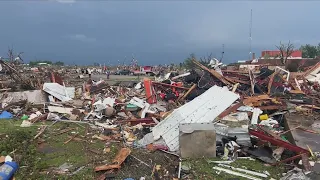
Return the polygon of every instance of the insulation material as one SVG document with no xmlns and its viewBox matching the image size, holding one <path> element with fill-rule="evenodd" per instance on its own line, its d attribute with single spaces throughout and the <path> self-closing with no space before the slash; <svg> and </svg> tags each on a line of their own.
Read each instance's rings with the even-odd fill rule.
<svg viewBox="0 0 320 180">
<path fill-rule="evenodd" d="M 42 92 L 42 90 L 34 90 L 30 91 L 14 92 L 10 92 L 2 93 L 1 95 L 1 99 L 3 96 L 7 96 L 8 97 L 4 99 L 3 98 L 2 103 L 12 103 L 22 101 L 22 100 L 26 100 L 31 103 L 38 104 L 42 104 L 46 102 L 46 98 L 45 93 Z"/>
<path fill-rule="evenodd" d="M 80 109 L 69 108 L 65 107 L 52 106 L 48 106 L 49 113 L 50 112 L 54 112 L 64 114 L 73 114 L 72 112 L 75 110 L 80 112 L 84 112 L 84 110 Z"/>
<path fill-rule="evenodd" d="M 171 151 L 177 151 L 179 148 L 179 123 L 206 123 L 211 122 L 220 114 L 226 109 L 235 101 L 239 98 L 239 95 L 234 93 L 230 91 L 226 88 L 219 87 L 217 86 L 213 86 L 205 92 L 193 100 L 186 104 L 173 111 L 166 119 L 162 121 L 153 128 L 153 134 L 155 141 L 161 137 L 162 137 Z"/>
</svg>

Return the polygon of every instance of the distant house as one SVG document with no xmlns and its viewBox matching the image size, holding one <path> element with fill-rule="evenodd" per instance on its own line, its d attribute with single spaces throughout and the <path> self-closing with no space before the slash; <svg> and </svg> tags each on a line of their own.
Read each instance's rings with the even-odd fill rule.
<svg viewBox="0 0 320 180">
<path fill-rule="evenodd" d="M 282 53 L 278 50 L 266 50 L 261 52 L 261 59 L 266 59 L 270 58 L 275 59 L 273 58 L 277 59 L 280 59 L 280 54 Z M 298 50 L 294 50 L 290 56 L 286 58 L 289 59 L 302 59 L 302 51 Z M 284 56 L 287 56 L 285 53 Z"/>
<path fill-rule="evenodd" d="M 247 69 L 256 70 L 261 68 L 262 67 L 266 67 L 271 70 L 273 70 L 277 67 L 283 68 L 284 69 L 288 69 L 291 71 L 303 70 L 307 68 L 309 68 L 320 62 L 320 57 L 316 58 L 302 58 L 302 52 L 298 50 L 296 50 L 292 53 L 290 57 L 288 57 L 286 62 L 284 65 L 282 59 L 279 58 L 280 51 L 274 50 L 276 51 L 270 51 L 266 50 L 261 52 L 261 57 L 259 58 L 255 58 L 254 52 L 251 60 L 242 60 L 237 62 L 239 63 L 235 63 L 228 65 L 227 70 L 233 70 L 237 68 L 240 69 Z"/>
<path fill-rule="evenodd" d="M 153 68 L 152 66 L 142 66 L 140 69 L 140 71 L 145 72 L 150 72 L 154 69 Z"/>
</svg>

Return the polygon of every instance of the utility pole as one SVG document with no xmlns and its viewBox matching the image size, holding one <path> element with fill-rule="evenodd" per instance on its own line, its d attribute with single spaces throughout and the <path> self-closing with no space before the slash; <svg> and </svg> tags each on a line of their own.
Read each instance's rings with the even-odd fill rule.
<svg viewBox="0 0 320 180">
<path fill-rule="evenodd" d="M 249 37 L 249 49 L 250 47 L 249 52 L 249 60 L 253 58 L 251 58 L 252 54 L 252 10 L 251 8 L 250 18 L 250 22 Z"/>
<path fill-rule="evenodd" d="M 222 49 L 220 62 L 222 62 L 224 55 L 225 51 L 224 53 L 224 44 L 222 44 Z"/>
</svg>

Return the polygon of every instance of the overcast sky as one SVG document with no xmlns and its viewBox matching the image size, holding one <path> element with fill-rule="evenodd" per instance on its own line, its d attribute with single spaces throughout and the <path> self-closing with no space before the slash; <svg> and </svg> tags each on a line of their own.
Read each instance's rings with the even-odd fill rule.
<svg viewBox="0 0 320 180">
<path fill-rule="evenodd" d="M 211 53 L 220 59 L 223 44 L 225 44 L 225 62 L 248 59 L 249 45 L 250 9 L 253 9 L 252 42 L 252 50 L 259 55 L 263 49 L 273 49 L 281 41 L 286 42 L 291 40 L 298 49 L 301 44 L 319 44 L 320 23 L 318 22 L 320 2 L 312 1 L 285 1 L 281 2 L 273 1 L 224 1 L 176 1 L 172 2 L 164 1 L 123 1 L 119 2 L 113 1 L 103 1 L 51 0 L 23 1 L 0 1 L 0 20 L 1 24 L 0 39 L 0 56 L 6 57 L 8 46 L 13 47 L 15 51 L 24 51 L 23 57 L 27 61 L 37 59 L 42 60 L 63 61 L 69 64 L 93 64 L 93 62 L 117 64 L 118 61 L 129 63 L 133 54 L 140 64 L 158 64 L 182 62 L 190 53 L 194 53 L 198 56 L 205 56 Z"/>
</svg>

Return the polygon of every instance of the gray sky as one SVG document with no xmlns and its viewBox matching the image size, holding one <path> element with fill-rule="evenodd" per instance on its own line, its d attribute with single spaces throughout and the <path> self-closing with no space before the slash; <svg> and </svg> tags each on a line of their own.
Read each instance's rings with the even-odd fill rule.
<svg viewBox="0 0 320 180">
<path fill-rule="evenodd" d="M 253 51 L 260 55 L 263 49 L 273 49 L 281 41 L 286 42 L 291 40 L 297 48 L 302 44 L 318 44 L 319 40 L 320 24 L 317 20 L 320 13 L 318 9 L 320 2 L 312 1 L 285 1 L 281 2 L 273 1 L 225 1 L 176 1 L 172 2 L 164 1 L 123 1 L 119 2 L 113 1 L 44 0 L 32 1 L 20 1 L 0 1 L 0 20 L 1 24 L 0 43 L 0 56 L 6 56 L 8 46 L 13 46 L 16 51 L 24 51 L 23 56 L 27 61 L 37 59 L 42 60 L 63 61 L 69 64 L 93 64 L 93 62 L 117 64 L 119 59 L 122 63 L 126 56 L 126 63 L 130 62 L 133 53 L 140 64 L 158 64 L 182 62 L 190 53 L 194 53 L 198 56 L 205 56 L 211 53 L 220 59 L 223 44 L 225 44 L 225 62 L 232 62 L 238 60 L 248 59 L 249 47 L 249 31 L 250 9 L 253 9 L 252 45 Z"/>
</svg>

